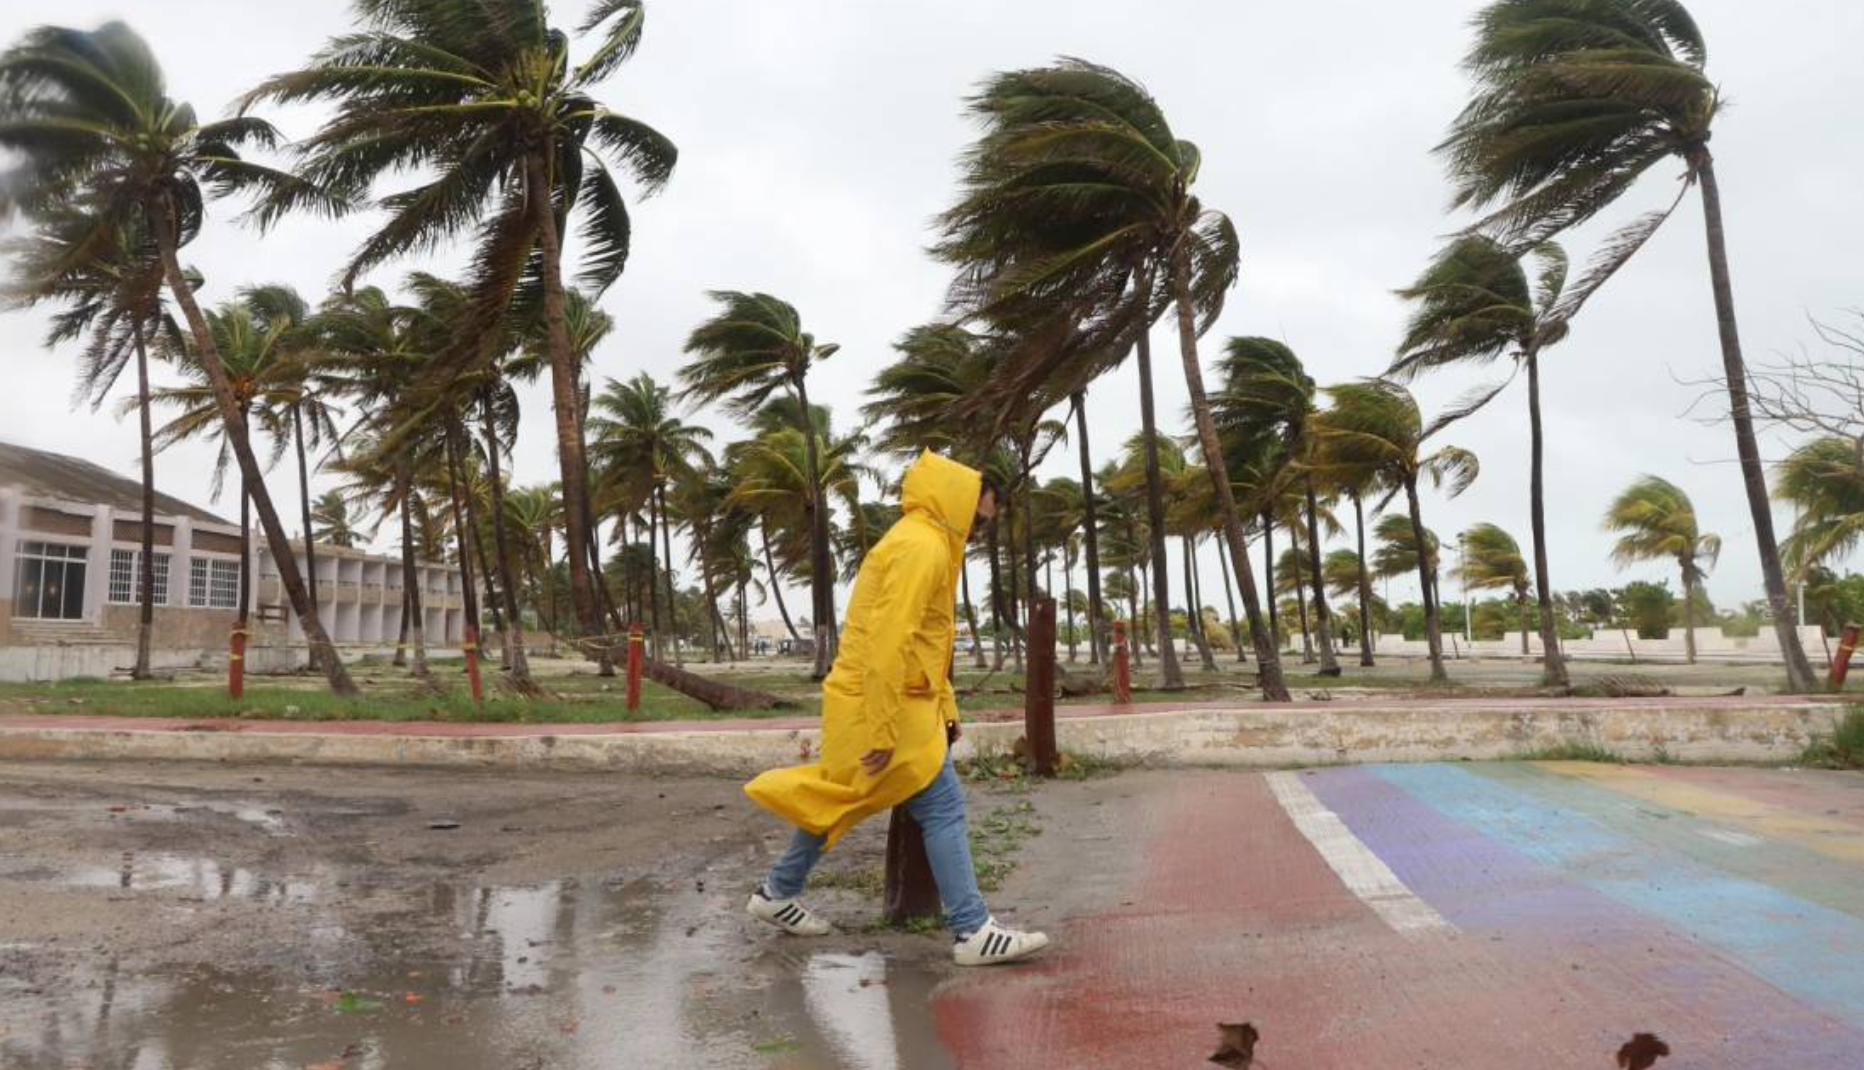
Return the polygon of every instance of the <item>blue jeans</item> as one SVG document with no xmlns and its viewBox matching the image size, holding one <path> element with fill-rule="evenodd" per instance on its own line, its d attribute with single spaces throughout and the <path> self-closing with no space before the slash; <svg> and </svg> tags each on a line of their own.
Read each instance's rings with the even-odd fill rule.
<svg viewBox="0 0 1864 1070">
<path fill-rule="evenodd" d="M 985 925 L 990 915 L 978 886 L 969 845 L 964 789 L 960 778 L 949 758 L 933 782 L 906 803 L 908 812 L 922 829 L 926 852 L 943 903 L 947 928 L 960 939 L 967 938 Z M 826 839 L 799 829 L 765 881 L 764 890 L 773 899 L 792 899 L 802 894 L 809 874 L 819 859 Z"/>
</svg>

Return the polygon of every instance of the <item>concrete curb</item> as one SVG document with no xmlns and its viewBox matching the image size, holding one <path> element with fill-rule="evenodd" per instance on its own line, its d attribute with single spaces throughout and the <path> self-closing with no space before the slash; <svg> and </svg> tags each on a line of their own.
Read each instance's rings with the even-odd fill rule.
<svg viewBox="0 0 1864 1070">
<path fill-rule="evenodd" d="M 1116 764 L 1282 767 L 1359 762 L 1412 762 L 1497 759 L 1568 746 L 1595 746 L 1626 758 L 1716 762 L 1790 762 L 1818 737 L 1831 734 L 1847 707 L 1835 701 L 1763 697 L 1750 699 L 1494 700 L 1266 705 L 1074 712 L 1057 719 L 1058 745 L 1066 751 Z M 67 727 L 56 718 L 0 718 L 0 760 L 168 760 L 748 776 L 765 769 L 810 761 L 819 746 L 819 730 L 796 720 L 760 727 L 745 721 L 722 731 L 716 724 L 603 726 L 295 725 L 219 721 L 142 723 L 132 718 L 91 718 Z M 1007 755 L 1023 732 L 1019 722 L 997 719 L 969 723 L 958 755 Z"/>
</svg>

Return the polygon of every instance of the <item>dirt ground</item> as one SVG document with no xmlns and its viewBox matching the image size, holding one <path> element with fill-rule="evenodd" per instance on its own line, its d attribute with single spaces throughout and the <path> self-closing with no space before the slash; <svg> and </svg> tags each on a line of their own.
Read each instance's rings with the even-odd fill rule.
<svg viewBox="0 0 1864 1070">
<path fill-rule="evenodd" d="M 881 930 L 874 882 L 884 844 L 884 822 L 869 822 L 825 862 L 813 901 L 844 933 L 806 946 L 777 938 L 741 914 L 743 901 L 787 838 L 728 781 L 150 764 L 0 766 L 0 1064 L 12 1070 L 79 1067 L 190 1070 L 317 1067 L 469 1070 L 668 1066 L 841 1067 L 835 1022 L 858 1022 L 876 997 L 898 1005 L 894 1043 L 914 1067 L 942 1065 L 925 1000 L 951 973 L 945 937 Z M 1093 822 L 1057 811 L 1094 811 L 1098 791 L 1063 783 L 1026 796 L 978 793 L 973 817 L 1011 809 L 1033 822 L 1091 829 Z M 1013 872 L 998 895 L 1000 916 L 1037 925 L 1060 918 L 1076 892 L 1016 911 L 1024 875 Z M 1031 861 L 1044 854 L 1039 835 L 1020 850 Z"/>
</svg>

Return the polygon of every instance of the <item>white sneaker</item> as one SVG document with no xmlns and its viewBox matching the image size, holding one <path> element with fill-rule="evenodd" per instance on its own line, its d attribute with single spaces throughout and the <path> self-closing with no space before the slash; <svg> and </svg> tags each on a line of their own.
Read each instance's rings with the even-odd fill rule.
<svg viewBox="0 0 1864 1070">
<path fill-rule="evenodd" d="M 983 927 L 966 939 L 955 943 L 953 954 L 957 966 L 984 966 L 1012 963 L 1031 957 L 1049 946 L 1049 938 L 1041 932 L 1024 932 L 1002 927 L 991 917 Z"/>
<path fill-rule="evenodd" d="M 834 928 L 826 921 L 814 915 L 798 899 L 772 900 L 759 888 L 749 899 L 746 909 L 751 916 L 781 929 L 790 935 L 814 937 L 829 935 Z"/>
</svg>

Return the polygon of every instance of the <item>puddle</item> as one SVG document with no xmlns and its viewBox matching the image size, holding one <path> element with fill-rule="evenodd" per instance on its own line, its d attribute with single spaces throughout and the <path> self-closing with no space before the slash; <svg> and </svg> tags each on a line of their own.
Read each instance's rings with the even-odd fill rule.
<svg viewBox="0 0 1864 1070">
<path fill-rule="evenodd" d="M 619 887 L 573 880 L 495 887 L 446 884 L 400 888 L 338 881 L 334 870 L 289 882 L 195 858 L 154 854 L 126 857 L 122 867 L 61 875 L 68 883 L 99 888 L 175 891 L 210 902 L 239 898 L 278 899 L 304 905 L 305 965 L 236 969 L 222 956 L 150 975 L 134 976 L 112 960 L 79 952 L 54 991 L 0 988 L 0 1065 L 12 1070 L 65 1070 L 73 1066 L 152 1070 L 289 1070 L 332 1065 L 348 1070 L 647 1070 L 696 1067 L 755 1070 L 947 1070 L 927 1002 L 947 971 L 938 963 L 892 960 L 847 938 L 843 950 L 817 951 L 742 928 L 736 895 L 635 881 Z M 318 934 L 343 934 L 345 954 L 324 949 Z M 384 911 L 379 899 L 390 894 L 402 900 Z"/>
</svg>

